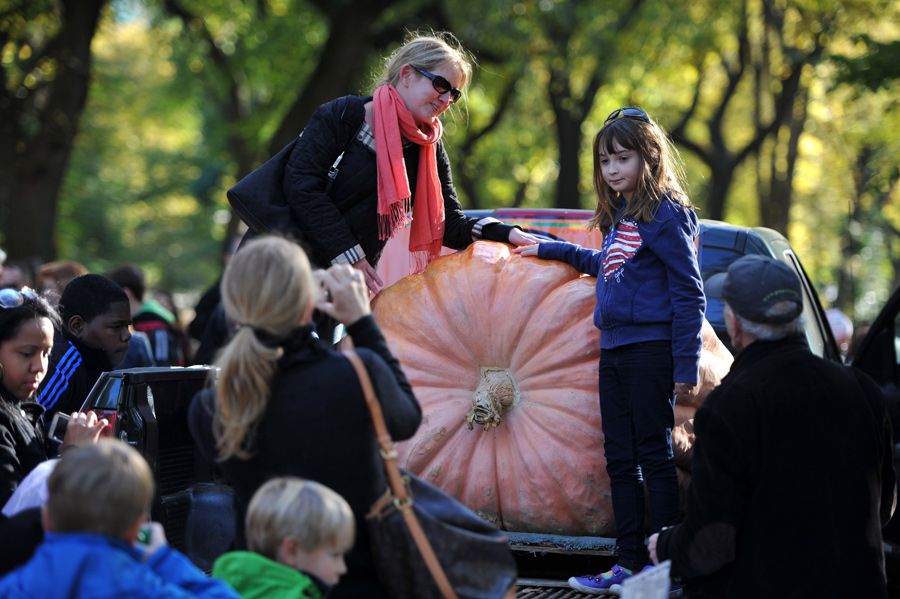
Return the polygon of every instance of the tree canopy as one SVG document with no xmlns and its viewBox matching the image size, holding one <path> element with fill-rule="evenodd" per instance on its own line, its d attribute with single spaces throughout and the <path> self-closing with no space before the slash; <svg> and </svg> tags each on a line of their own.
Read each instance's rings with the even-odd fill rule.
<svg viewBox="0 0 900 599">
<path fill-rule="evenodd" d="M 789 236 L 824 298 L 857 318 L 868 318 L 900 280 L 900 206 L 898 200 L 900 6 L 889 0 L 699 0 L 687 4 L 656 0 L 631 0 L 620 3 L 573 0 L 257 0 L 0 0 L 0 242 L 12 259 L 34 264 L 54 258 L 73 258 L 100 272 L 126 260 L 144 265 L 157 287 L 184 291 L 201 289 L 218 275 L 222 250 L 239 228 L 226 203 L 224 191 L 300 131 L 316 106 L 340 94 L 368 92 L 381 60 L 412 30 L 451 30 L 476 57 L 479 63 L 464 102 L 445 118 L 446 140 L 460 196 L 468 207 L 536 206 L 593 207 L 591 141 L 609 112 L 622 105 L 641 105 L 669 130 L 684 159 L 692 197 L 704 217 L 775 228 Z"/>
</svg>

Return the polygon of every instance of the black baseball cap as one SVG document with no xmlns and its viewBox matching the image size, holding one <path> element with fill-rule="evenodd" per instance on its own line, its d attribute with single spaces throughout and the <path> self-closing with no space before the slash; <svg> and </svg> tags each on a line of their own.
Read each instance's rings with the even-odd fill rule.
<svg viewBox="0 0 900 599">
<path fill-rule="evenodd" d="M 709 278 L 704 285 L 705 295 L 725 301 L 736 314 L 752 322 L 763 324 L 785 324 L 797 318 L 802 312 L 803 304 L 800 280 L 794 271 L 786 264 L 773 258 L 750 253 L 732 262 L 726 272 L 717 274 Z M 785 301 L 786 310 L 773 314 L 770 308 Z"/>
</svg>

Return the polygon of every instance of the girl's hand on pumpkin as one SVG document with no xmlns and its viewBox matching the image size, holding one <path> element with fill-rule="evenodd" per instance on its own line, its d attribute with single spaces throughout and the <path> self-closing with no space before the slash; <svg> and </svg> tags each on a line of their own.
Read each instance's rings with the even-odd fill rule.
<svg viewBox="0 0 900 599">
<path fill-rule="evenodd" d="M 512 249 L 512 252 L 519 254 L 523 256 L 533 256 L 538 257 L 539 245 L 541 243 L 537 242 L 530 245 L 525 245 L 517 247 Z"/>
<path fill-rule="evenodd" d="M 356 269 L 364 275 L 366 284 L 372 295 L 378 294 L 383 286 L 383 282 L 373 267 L 368 262 L 365 257 L 352 265 L 354 269 Z"/>
<path fill-rule="evenodd" d="M 316 302 L 316 308 L 342 323 L 349 326 L 364 316 L 371 314 L 369 299 L 365 276 L 361 271 L 346 265 L 335 265 L 325 270 L 319 270 L 314 272 L 316 279 L 325 291 Z"/>
<path fill-rule="evenodd" d="M 518 228 L 514 228 L 510 231 L 508 239 L 509 243 L 518 246 L 529 246 L 535 244 L 540 243 L 540 238 L 525 232 Z"/>
</svg>

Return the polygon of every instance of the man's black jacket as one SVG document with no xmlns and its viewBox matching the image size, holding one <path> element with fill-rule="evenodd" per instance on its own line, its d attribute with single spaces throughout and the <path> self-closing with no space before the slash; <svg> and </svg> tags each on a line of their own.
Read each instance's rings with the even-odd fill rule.
<svg viewBox="0 0 900 599">
<path fill-rule="evenodd" d="M 685 522 L 660 534 L 656 551 L 660 560 L 672 559 L 672 575 L 683 579 L 689 597 L 886 597 L 883 548 L 881 530 L 890 517 L 895 493 L 891 431 L 882 394 L 875 382 L 859 371 L 813 356 L 801 336 L 773 342 L 755 341 L 739 354 L 728 375 L 697 412 L 695 420 L 696 439 Z"/>
</svg>

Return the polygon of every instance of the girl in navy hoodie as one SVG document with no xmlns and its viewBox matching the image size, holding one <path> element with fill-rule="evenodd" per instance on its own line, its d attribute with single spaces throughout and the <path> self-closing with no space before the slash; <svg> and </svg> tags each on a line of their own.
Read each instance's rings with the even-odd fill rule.
<svg viewBox="0 0 900 599">
<path fill-rule="evenodd" d="M 617 530 L 618 562 L 609 572 L 569 578 L 569 585 L 582 592 L 601 594 L 649 564 L 644 539 L 644 482 L 648 488 L 651 533 L 676 522 L 678 505 L 678 488 L 671 440 L 676 396 L 688 394 L 697 383 L 705 302 L 695 243 L 699 222 L 681 183 L 682 176 L 677 153 L 664 132 L 641 108 L 629 107 L 616 110 L 607 119 L 593 142 L 594 184 L 599 203 L 588 227 L 606 231 L 600 252 L 565 242 L 546 242 L 514 249 L 522 255 L 565 261 L 582 272 L 597 277 L 597 302 L 593 321 L 600 330 L 602 357 L 599 369 L 600 402 L 605 452 Z"/>
</svg>

